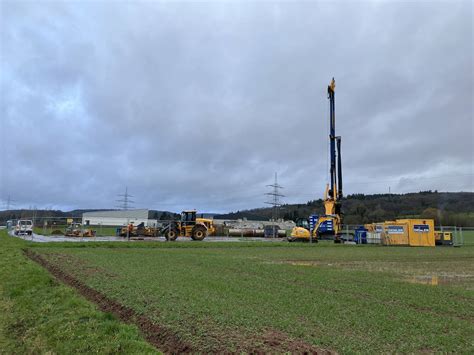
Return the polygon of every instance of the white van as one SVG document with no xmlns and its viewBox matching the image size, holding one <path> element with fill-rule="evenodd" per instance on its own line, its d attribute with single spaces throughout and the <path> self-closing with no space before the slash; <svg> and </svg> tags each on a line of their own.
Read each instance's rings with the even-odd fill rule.
<svg viewBox="0 0 474 355">
<path fill-rule="evenodd" d="M 33 224 L 32 220 L 18 220 L 16 225 L 15 228 L 15 232 L 14 230 L 15 235 L 32 235 L 33 231 Z"/>
</svg>

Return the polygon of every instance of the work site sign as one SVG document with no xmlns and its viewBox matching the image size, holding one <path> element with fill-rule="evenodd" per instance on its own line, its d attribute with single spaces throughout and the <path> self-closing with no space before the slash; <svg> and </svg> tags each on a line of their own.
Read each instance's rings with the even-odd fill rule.
<svg viewBox="0 0 474 355">
<path fill-rule="evenodd" d="M 391 234 L 404 234 L 404 230 L 403 226 L 388 226 L 388 233 Z"/>
<path fill-rule="evenodd" d="M 422 232 L 422 233 L 424 232 L 428 233 L 429 231 L 429 225 L 414 225 L 413 228 L 414 232 Z"/>
</svg>

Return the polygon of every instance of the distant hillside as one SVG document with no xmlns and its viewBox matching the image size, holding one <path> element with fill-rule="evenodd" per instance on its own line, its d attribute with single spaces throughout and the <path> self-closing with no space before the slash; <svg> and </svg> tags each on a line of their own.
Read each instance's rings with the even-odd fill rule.
<svg viewBox="0 0 474 355">
<path fill-rule="evenodd" d="M 342 200 L 344 222 L 348 224 L 360 224 L 387 220 L 405 217 L 412 217 L 433 218 L 437 224 L 474 227 L 474 193 L 468 192 L 451 193 L 432 191 L 424 191 L 419 193 L 397 194 L 381 194 L 369 195 L 359 194 L 349 195 Z M 307 217 L 311 214 L 323 214 L 323 200 L 311 200 L 305 204 L 288 204 L 281 206 L 280 215 L 283 219 L 295 220 L 300 217 Z M 272 208 L 258 208 L 225 214 L 216 215 L 215 218 L 233 219 L 244 218 L 251 220 L 269 220 L 272 216 Z"/>
<path fill-rule="evenodd" d="M 433 218 L 437 224 L 474 227 L 474 193 L 466 192 L 451 193 L 432 191 L 424 191 L 419 193 L 397 194 L 383 194 L 369 195 L 359 194 L 349 195 L 343 199 L 344 222 L 348 224 L 360 224 L 406 217 L 412 217 Z M 0 211 L 0 224 L 4 224 L 9 219 L 31 218 L 56 217 L 60 218 L 69 217 L 81 217 L 83 212 L 96 211 L 100 209 L 81 209 L 65 212 L 58 210 L 18 210 Z M 311 214 L 323 214 L 323 201 L 319 199 L 302 204 L 288 204 L 281 206 L 280 217 L 289 220 L 295 220 L 300 217 L 307 217 Z M 272 208 L 258 208 L 254 209 L 214 215 L 214 218 L 225 219 L 233 219 L 246 218 L 250 220 L 269 220 L 272 216 Z M 149 210 L 149 219 L 169 220 L 178 218 L 179 214 L 167 211 Z"/>
</svg>

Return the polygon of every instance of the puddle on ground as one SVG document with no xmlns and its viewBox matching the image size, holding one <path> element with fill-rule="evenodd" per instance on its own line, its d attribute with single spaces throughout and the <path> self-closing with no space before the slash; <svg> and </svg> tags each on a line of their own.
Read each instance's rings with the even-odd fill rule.
<svg viewBox="0 0 474 355">
<path fill-rule="evenodd" d="M 407 281 L 411 283 L 421 284 L 434 286 L 438 286 L 439 282 L 439 277 L 437 276 L 416 276 L 418 277 L 413 277 L 408 279 Z"/>
<path fill-rule="evenodd" d="M 398 279 L 402 279 L 405 282 L 432 286 L 447 285 L 461 285 L 468 289 L 474 289 L 474 274 L 470 273 L 450 273 L 442 272 L 437 275 L 414 275 L 402 269 L 398 269 Z M 381 272 L 386 273 L 390 271 L 394 272 L 392 265 L 396 267 L 398 266 L 394 263 L 389 264 L 389 266 L 377 267 L 378 263 L 358 262 L 330 263 L 321 261 L 299 260 L 280 260 L 276 261 L 263 261 L 264 264 L 301 266 L 304 267 L 334 267 L 341 268 L 347 271 L 352 270 L 372 272 Z"/>
<path fill-rule="evenodd" d="M 265 261 L 264 264 L 275 264 L 284 265 L 303 266 L 317 266 L 322 265 L 322 263 L 317 261 Z M 330 265 L 332 264 L 327 264 Z"/>
<path fill-rule="evenodd" d="M 434 286 L 443 285 L 454 284 L 467 281 L 472 281 L 474 277 L 471 275 L 441 275 L 443 276 L 437 275 L 422 275 L 418 276 L 414 276 L 405 280 L 411 283 L 421 284 Z"/>
<path fill-rule="evenodd" d="M 313 262 L 300 261 L 296 261 L 294 262 L 288 262 L 287 264 L 293 265 L 296 266 L 315 266 L 317 265 Z"/>
</svg>

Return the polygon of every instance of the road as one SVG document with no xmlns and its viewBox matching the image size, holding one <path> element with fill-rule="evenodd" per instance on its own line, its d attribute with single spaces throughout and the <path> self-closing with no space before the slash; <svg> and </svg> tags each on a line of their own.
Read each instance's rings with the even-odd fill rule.
<svg viewBox="0 0 474 355">
<path fill-rule="evenodd" d="M 17 237 L 25 240 L 42 243 L 45 242 L 127 242 L 127 238 L 113 236 L 95 237 L 67 237 L 60 235 L 48 236 L 37 234 L 17 236 L 10 230 L 9 235 L 13 237 Z M 268 238 L 246 237 L 243 238 L 239 237 L 211 236 L 204 239 L 203 242 L 245 242 L 249 241 L 278 242 L 287 242 L 285 238 Z M 141 242 L 145 241 L 150 242 L 166 242 L 165 237 L 152 238 L 148 237 L 142 238 L 132 238 L 130 242 Z M 190 238 L 182 237 L 178 237 L 175 242 L 195 242 Z"/>
</svg>

